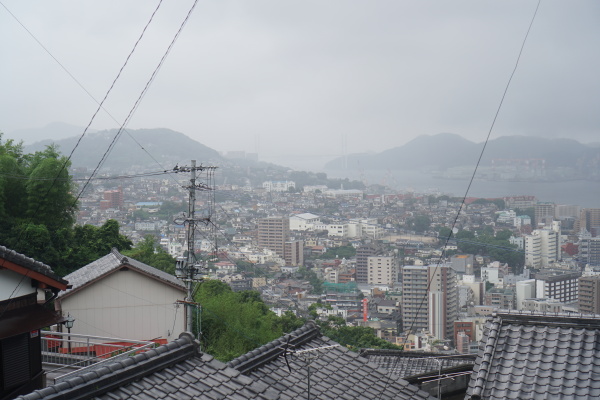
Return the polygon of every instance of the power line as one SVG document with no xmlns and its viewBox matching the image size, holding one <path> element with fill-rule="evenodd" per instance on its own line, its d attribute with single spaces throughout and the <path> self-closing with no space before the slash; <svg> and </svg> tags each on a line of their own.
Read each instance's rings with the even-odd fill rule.
<svg viewBox="0 0 600 400">
<path fill-rule="evenodd" d="M 123 70 L 128 61 L 122 66 L 117 76 L 113 82 L 110 89 L 106 94 L 102 102 L 98 101 L 85 87 L 49 50 L 1 1 L 0 3 L 13 18 L 34 40 L 61 68 L 95 103 L 99 106 L 87 127 L 85 129 L 71 153 L 72 154 L 85 134 L 94 118 L 101 108 L 112 120 L 118 124 L 120 123 L 103 105 L 110 91 Z M 162 0 L 160 0 L 158 5 L 152 14 L 150 19 L 144 28 L 134 47 L 127 57 L 127 61 L 131 57 L 137 45 L 140 41 L 162 2 Z M 159 161 L 154 157 L 126 130 L 125 131 L 129 137 L 145 152 L 149 155 L 151 159 L 157 163 L 162 168 L 163 168 Z"/>
<path fill-rule="evenodd" d="M 517 69 L 525 44 L 539 8 L 541 0 L 538 0 L 538 2 L 532 17 L 525 36 L 522 42 L 514 67 L 503 92 L 502 96 L 493 119 L 472 174 L 470 180 L 451 228 L 451 232 L 447 237 L 444 244 L 444 247 L 436 265 L 433 273 L 428 281 L 426 293 L 422 298 L 414 318 L 412 320 L 410 328 L 406 332 L 404 343 L 408 342 L 408 337 L 413 328 L 419 313 L 428 295 L 433 279 L 439 268 L 441 261 L 444 256 L 448 244 L 451 238 L 452 231 L 455 227 L 465 202 L 479 166 L 499 114 L 513 77 Z M 389 378 L 386 384 L 386 387 L 389 383 Z"/>
<path fill-rule="evenodd" d="M 65 169 L 69 162 L 72 156 L 95 117 L 124 69 L 138 44 L 141 40 L 147 28 L 153 19 L 163 0 L 159 0 L 159 3 L 134 46 L 106 94 L 104 98 L 99 104 L 99 106 L 68 157 L 63 164 L 52 183 L 43 197 L 47 196 L 61 174 Z M 126 124 L 139 104 L 141 99 L 149 87 L 156 74 L 175 42 L 197 3 L 196 0 L 191 8 L 157 67 L 152 75 L 151 79 L 147 83 L 140 97 L 130 112 L 128 117 L 115 137 L 115 138 L 109 147 L 109 151 Z M 75 78 L 48 50 L 10 11 L 3 3 L 0 3 L 15 19 L 42 47 L 81 87 L 83 87 Z M 81 191 L 74 201 L 72 207 L 75 207 L 79 198 L 91 180 L 108 153 L 108 149 L 90 178 L 86 183 Z M 12 301 L 12 296 L 21 284 L 23 280 L 23 277 L 9 298 Z M 2 315 L 10 303 L 10 300 L 2 313 Z M 41 207 L 41 203 L 38 203 L 37 210 Z M 89 94 L 85 88 L 83 89 Z"/>
<path fill-rule="evenodd" d="M 162 175 L 176 173 L 180 171 L 172 170 L 168 170 L 147 172 L 135 174 L 123 175 L 119 175 L 103 177 L 95 177 L 90 180 L 94 181 L 111 180 L 130 179 L 144 177 L 150 177 Z M 50 181 L 56 179 L 51 177 L 31 177 L 23 175 L 0 173 L 0 177 L 4 177 L 12 179 L 20 180 L 35 181 Z M 71 178 L 59 178 L 55 181 L 86 181 L 90 178 Z"/>
<path fill-rule="evenodd" d="M 191 15 L 197 4 L 198 0 L 194 0 L 194 2 L 173 38 L 150 77 L 138 98 L 135 102 L 129 113 L 119 129 L 92 173 L 91 178 L 95 175 L 98 170 L 103 164 L 115 145 L 122 133 L 125 127 L 128 123 L 139 106 L 142 100 L 170 52 Z M 89 183 L 89 180 L 83 187 L 75 200 L 78 200 Z"/>
<path fill-rule="evenodd" d="M 538 0 L 538 2 L 525 36 L 522 42 L 518 56 L 511 74 L 503 92 L 500 102 L 498 106 L 485 140 L 472 174 L 468 185 L 458 210 L 451 227 L 451 231 L 452 232 L 456 225 L 461 211 L 465 204 L 468 193 L 473 182 L 488 142 L 503 104 L 504 100 L 509 88 L 510 84 L 518 66 L 526 41 L 538 11 L 541 0 Z M 442 253 L 439 258 L 433 273 L 428 281 L 427 292 L 429 292 L 434 275 L 435 276 L 446 251 L 446 249 L 451 238 L 451 232 L 447 237 L 446 237 Z M 425 294 L 420 303 L 415 316 L 412 321 L 405 340 L 407 342 L 408 335 L 412 330 L 416 321 L 417 316 L 421 309 L 428 294 Z"/>
</svg>

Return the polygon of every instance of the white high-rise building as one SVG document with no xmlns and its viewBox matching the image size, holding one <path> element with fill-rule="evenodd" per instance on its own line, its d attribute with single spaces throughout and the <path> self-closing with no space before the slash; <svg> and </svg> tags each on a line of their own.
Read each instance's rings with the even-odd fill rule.
<svg viewBox="0 0 600 400">
<path fill-rule="evenodd" d="M 560 259 L 560 234 L 551 229 L 541 229 L 532 231 L 532 234 L 524 237 L 525 251 L 525 265 L 529 267 L 538 268 L 546 268 L 556 261 Z"/>
</svg>

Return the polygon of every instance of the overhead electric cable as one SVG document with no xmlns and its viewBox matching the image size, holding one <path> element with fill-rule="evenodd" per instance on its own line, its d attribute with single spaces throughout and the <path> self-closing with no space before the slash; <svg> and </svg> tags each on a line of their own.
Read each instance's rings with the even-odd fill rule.
<svg viewBox="0 0 600 400">
<path fill-rule="evenodd" d="M 90 179 L 95 175 L 98 170 L 103 164 L 113 148 L 124 129 L 129 122 L 155 78 L 183 29 L 197 4 L 198 0 L 194 0 L 193 4 L 166 50 L 150 77 L 141 93 L 131 109 L 128 115 L 121 126 L 106 150 L 101 159 L 92 173 Z M 89 183 L 88 180 L 77 196 L 76 201 L 80 197 Z"/>
<path fill-rule="evenodd" d="M 514 75 L 517 69 L 526 41 L 536 16 L 541 2 L 541 0 L 538 0 L 538 2 L 525 36 L 522 42 L 518 56 L 511 74 L 503 92 L 500 102 L 498 106 L 485 140 L 472 174 L 470 180 L 451 227 L 450 232 L 451 232 L 446 238 L 443 250 L 435 267 L 434 272 L 428 282 L 427 291 L 430 289 L 433 277 L 440 265 L 441 260 L 444 256 L 447 246 L 451 238 L 452 232 L 456 225 L 461 211 L 465 204 L 468 193 L 473 182 L 487 145 L 507 93 Z M 417 311 L 417 316 L 427 296 L 426 294 L 422 299 Z M 416 316 L 415 316 L 407 333 L 411 331 L 416 321 Z"/>
<path fill-rule="evenodd" d="M 516 72 L 528 37 L 540 6 L 541 0 L 538 0 L 538 2 L 523 40 L 516 60 L 512 71 L 505 87 L 498 106 L 475 166 L 468 185 L 451 228 L 450 233 L 446 238 L 443 250 L 435 267 L 434 271 L 428 281 L 427 292 L 422 298 L 414 318 L 413 318 L 409 329 L 408 329 L 404 339 L 404 343 L 408 342 L 408 337 L 413 328 L 419 313 L 428 295 L 433 279 L 439 268 L 448 244 L 451 238 L 452 232 L 455 227 L 463 207 L 476 174 L 497 119 L 501 109 L 512 80 Z"/>
<path fill-rule="evenodd" d="M 63 70 L 95 103 L 99 105 L 98 109 L 94 115 L 95 116 L 100 108 L 115 122 L 119 125 L 122 124 L 102 105 L 108 95 L 108 91 L 102 102 L 98 101 L 85 87 L 53 54 L 49 50 L 6 6 L 0 0 L 0 4 L 13 18 L 34 40 Z M 158 165 L 162 168 L 164 168 L 158 160 L 151 154 L 148 151 L 130 132 L 125 129 L 125 131 L 130 138 Z M 153 18 L 161 4 L 163 0 L 160 0 L 158 5 L 152 14 L 150 20 L 145 26 L 141 35 L 136 42 L 135 46 L 139 43 L 150 22 Z M 74 149 L 72 150 L 70 158 L 89 127 L 88 125 L 79 139 Z M 134 48 L 126 59 L 129 59 L 135 49 L 135 47 Z M 120 75 L 125 66 L 124 64 L 118 74 Z M 111 90 L 116 81 L 116 78 L 111 86 Z"/>
<path fill-rule="evenodd" d="M 82 134 L 79 138 L 76 144 L 66 161 L 64 162 L 52 183 L 43 197 L 47 196 L 61 174 L 65 169 L 72 156 L 94 119 L 115 84 L 143 36 L 147 28 L 152 21 L 163 0 L 159 0 L 158 4 L 144 28 L 140 36 L 136 42 L 132 50 L 129 54 L 115 79 L 103 99 L 99 104 L 99 106 Z M 7 11 L 42 47 L 81 87 L 83 87 L 77 80 L 48 50 L 16 17 L 3 3 L 0 3 Z M 12 301 L 12 297 L 24 280 L 25 274 L 13 291 L 8 299 L 9 300 L 5 308 L 0 314 L 0 316 L 4 313 Z M 80 196 L 79 195 L 78 195 L 73 204 L 74 208 Z M 37 207 L 38 211 L 41 206 L 40 202 Z M 195 6 L 197 1 L 193 4 L 192 11 Z M 181 26 L 176 36 L 176 38 L 181 30 Z M 184 22 L 189 18 L 189 13 Z M 85 185 L 86 187 L 89 182 L 89 179 Z M 84 88 L 85 92 L 90 93 Z"/>
</svg>

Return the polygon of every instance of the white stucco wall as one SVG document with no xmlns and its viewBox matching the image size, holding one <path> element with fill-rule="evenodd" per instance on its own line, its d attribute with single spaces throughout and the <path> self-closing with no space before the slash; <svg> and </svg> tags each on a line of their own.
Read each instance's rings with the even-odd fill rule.
<svg viewBox="0 0 600 400">
<path fill-rule="evenodd" d="M 26 277 L 13 271 L 5 269 L 0 269 L 0 301 L 11 298 L 15 298 L 36 292 L 36 288 L 31 286 L 31 278 Z"/>
<path fill-rule="evenodd" d="M 157 338 L 164 338 L 170 341 L 176 339 L 185 329 L 185 313 L 183 305 L 175 306 L 176 300 L 184 300 L 185 292 L 152 278 L 130 269 L 126 271 L 117 271 L 98 281 L 61 300 L 61 307 L 64 316 L 68 313 L 76 319 L 71 332 L 75 334 L 84 334 L 138 340 L 147 340 Z"/>
</svg>

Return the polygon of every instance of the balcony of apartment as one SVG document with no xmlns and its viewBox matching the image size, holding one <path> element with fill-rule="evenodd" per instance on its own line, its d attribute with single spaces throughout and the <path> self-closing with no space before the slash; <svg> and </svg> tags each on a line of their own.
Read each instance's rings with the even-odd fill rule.
<svg viewBox="0 0 600 400">
<path fill-rule="evenodd" d="M 46 375 L 46 384 L 50 385 L 58 383 L 75 373 L 81 372 L 82 369 L 96 369 L 119 358 L 132 356 L 156 347 L 161 344 L 166 344 L 166 340 L 162 339 L 154 341 L 139 341 L 114 338 L 49 331 L 42 331 L 41 343 L 42 347 L 42 366 Z"/>
</svg>

